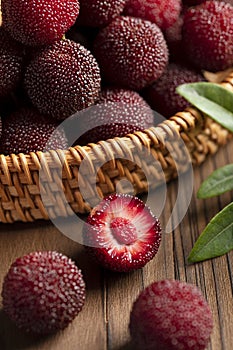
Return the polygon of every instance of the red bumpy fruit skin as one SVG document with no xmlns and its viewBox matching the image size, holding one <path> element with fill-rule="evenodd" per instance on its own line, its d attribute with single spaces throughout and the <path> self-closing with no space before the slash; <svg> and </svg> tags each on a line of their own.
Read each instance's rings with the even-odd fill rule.
<svg viewBox="0 0 233 350">
<path fill-rule="evenodd" d="M 127 0 L 80 0 L 80 12 L 77 23 L 81 25 L 95 27 L 102 27 L 107 25 L 115 19 L 115 18 L 121 14 L 125 6 Z"/>
<path fill-rule="evenodd" d="M 85 48 L 79 44 L 68 40 L 62 40 L 50 46 L 40 54 L 31 62 L 27 68 L 24 81 L 26 90 L 28 95 L 35 107 L 42 113 L 47 114 L 57 119 L 65 119 L 78 111 L 88 107 L 96 101 L 99 95 L 101 79 L 99 67 L 93 55 Z"/>
<path fill-rule="evenodd" d="M 87 251 L 102 267 L 119 272 L 129 272 L 133 270 L 141 268 L 147 264 L 157 253 L 161 239 L 161 229 L 159 221 L 152 213 L 148 207 L 139 199 L 130 195 L 116 193 L 105 198 L 100 204 L 96 206 L 88 217 L 87 222 L 84 226 L 83 237 Z"/>
<path fill-rule="evenodd" d="M 17 88 L 19 84 L 22 77 L 23 55 L 23 49 L 21 45 L 10 37 L 10 35 L 5 31 L 4 31 L 1 26 L 0 31 L 0 100 L 7 96 Z"/>
<path fill-rule="evenodd" d="M 179 65 L 175 64 L 170 64 L 167 68 L 162 76 L 153 84 L 143 91 L 143 95 L 145 99 L 152 108 L 165 117 L 168 118 L 180 111 L 182 111 L 189 106 L 188 102 L 176 92 L 176 88 L 181 84 L 194 82 L 203 81 L 203 79 L 201 75 L 194 71 Z"/>
<path fill-rule="evenodd" d="M 79 13 L 79 4 L 78 0 L 55 0 L 51 1 L 47 0 L 1 0 L 2 8 L 3 27 L 11 34 L 13 38 L 21 42 L 26 45 L 35 46 L 41 46 L 50 44 L 62 38 L 66 31 L 74 24 Z"/>
<path fill-rule="evenodd" d="M 165 280 L 154 283 L 145 289 L 139 296 L 135 302 L 132 309 L 130 321 L 130 331 L 132 339 L 138 349 L 149 350 L 155 349 L 168 350 L 204 350 L 209 341 L 213 326 L 212 314 L 210 309 L 200 290 L 196 286 L 178 281 L 172 280 Z"/>
<path fill-rule="evenodd" d="M 78 140 L 78 144 L 85 145 L 91 142 L 95 143 L 101 140 L 105 140 L 116 137 L 123 137 L 130 133 L 137 131 L 141 131 L 154 125 L 154 116 L 153 112 L 149 106 L 137 92 L 125 89 L 111 88 L 105 88 L 101 93 L 98 101 L 97 102 L 97 106 L 91 107 L 89 111 L 84 111 L 84 115 L 79 118 L 80 122 L 80 129 L 83 134 Z M 89 131 L 85 132 L 86 128 L 87 124 Z"/>
<path fill-rule="evenodd" d="M 214 1 L 208 1 L 198 6 L 188 9 L 184 14 L 183 37 L 184 50 L 190 62 L 198 68 L 215 72 L 216 71 L 220 71 L 232 66 L 233 62 L 233 6 L 222 2 Z"/>
<path fill-rule="evenodd" d="M 163 30 L 165 30 L 174 24 L 178 18 L 181 10 L 181 0 L 165 0 L 167 1 L 161 0 L 128 0 L 124 10 L 124 14 L 129 16 L 141 18 L 152 22 L 156 24 Z"/>
<path fill-rule="evenodd" d="M 65 328 L 76 317 L 83 307 L 85 300 L 85 284 L 83 280 L 82 274 L 73 261 L 60 253 L 48 251 L 50 252 L 35 252 L 17 259 L 11 266 L 4 280 L 2 293 L 3 301 L 3 308 L 11 320 L 20 328 L 27 332 L 34 333 L 40 335 L 49 334 Z"/>
<path fill-rule="evenodd" d="M 195 6 L 203 3 L 207 1 L 208 0 L 183 0 L 184 5 L 191 6 Z M 229 4 L 233 5 L 233 0 L 216 0 L 219 1 L 227 3 L 231 3 Z"/>
<path fill-rule="evenodd" d="M 46 146 L 46 150 L 53 149 L 66 149 L 68 145 L 64 132 L 60 129 L 56 132 L 55 136 L 50 139 L 51 136 L 58 126 L 58 124 L 55 120 L 41 114 L 37 111 L 31 108 L 23 108 L 18 111 L 12 113 L 11 115 L 4 119 L 3 125 L 2 136 L 0 140 L 0 152 L 6 155 L 13 154 L 26 153 L 39 151 L 43 151 Z"/>
<path fill-rule="evenodd" d="M 148 85 L 160 77 L 166 67 L 168 60 L 168 51 L 166 43 L 162 33 L 158 26 L 142 19 L 130 17 L 119 17 L 108 26 L 100 31 L 94 43 L 94 53 L 100 65 L 101 72 L 108 83 L 134 90 L 139 90 Z"/>
</svg>

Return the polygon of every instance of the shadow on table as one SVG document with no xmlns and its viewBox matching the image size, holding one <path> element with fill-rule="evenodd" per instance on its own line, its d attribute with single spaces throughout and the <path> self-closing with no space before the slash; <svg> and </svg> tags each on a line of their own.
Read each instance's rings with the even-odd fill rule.
<svg viewBox="0 0 233 350">
<path fill-rule="evenodd" d="M 35 336 L 24 333 L 15 326 L 7 316 L 3 310 L 1 308 L 0 313 L 0 349 L 3 350 L 21 350 L 26 349 L 33 348 L 33 345 L 37 347 L 50 339 L 54 337 L 54 335 L 39 337 L 40 336 Z"/>
<path fill-rule="evenodd" d="M 122 346 L 116 348 L 113 350 L 135 350 L 135 348 L 131 342 L 129 342 L 127 343 Z"/>
</svg>

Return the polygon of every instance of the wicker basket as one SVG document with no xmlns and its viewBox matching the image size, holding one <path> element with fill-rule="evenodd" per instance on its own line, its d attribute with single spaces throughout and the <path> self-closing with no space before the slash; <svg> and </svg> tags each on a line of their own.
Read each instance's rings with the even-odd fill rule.
<svg viewBox="0 0 233 350">
<path fill-rule="evenodd" d="M 103 197 L 115 191 L 129 192 L 128 182 L 118 181 L 126 178 L 131 184 L 136 194 L 146 192 L 149 186 L 153 188 L 159 185 L 164 178 L 167 182 L 177 176 L 177 164 L 166 145 L 168 141 L 177 153 L 182 152 L 179 147 L 179 140 L 183 140 L 191 157 L 191 161 L 195 165 L 202 163 L 208 155 L 214 153 L 232 137 L 229 132 L 193 108 L 188 108 L 185 112 L 180 112 L 158 126 L 144 131 L 131 134 L 123 138 L 117 138 L 82 147 L 78 146 L 65 151 L 58 150 L 45 153 L 40 152 L 6 156 L 0 154 L 0 223 L 12 223 L 16 221 L 30 222 L 40 219 L 48 219 L 60 216 L 67 217 L 76 213 L 88 213 L 91 208 L 91 203 L 96 200 L 96 192 L 93 190 L 95 186 L 99 197 Z M 63 163 L 62 182 L 63 188 L 69 206 L 65 206 L 58 189 L 60 185 L 59 169 Z M 221 84 L 226 88 L 233 91 L 233 73 L 229 73 Z M 80 165 L 85 157 L 88 167 L 89 174 L 79 175 Z M 179 164 L 179 171 L 185 171 L 188 165 L 187 161 L 181 162 Z M 85 201 L 80 190 L 80 184 L 86 188 L 88 193 Z M 39 182 L 39 171 L 43 167 L 43 186 Z M 96 172 L 96 165 L 101 160 L 103 166 Z M 144 155 L 145 149 L 149 157 Z M 40 194 L 43 193 L 43 202 Z M 113 158 L 117 153 L 117 159 Z M 158 161 L 161 167 L 157 167 Z"/>
</svg>

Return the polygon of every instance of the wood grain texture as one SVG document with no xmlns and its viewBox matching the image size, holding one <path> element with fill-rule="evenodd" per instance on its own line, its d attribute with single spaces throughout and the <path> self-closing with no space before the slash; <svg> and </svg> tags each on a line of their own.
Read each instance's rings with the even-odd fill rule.
<svg viewBox="0 0 233 350">
<path fill-rule="evenodd" d="M 204 165 L 194 170 L 194 194 L 189 208 L 185 217 L 179 226 L 171 233 L 164 234 L 161 246 L 156 258 L 143 269 L 130 274 L 117 274 L 102 270 L 88 259 L 82 247 L 62 235 L 51 223 L 41 222 L 34 224 L 0 225 L 0 288 L 2 285 L 3 279 L 10 265 L 17 257 L 36 250 L 57 250 L 75 259 L 78 266 L 82 269 L 87 286 L 87 296 L 85 305 L 83 310 L 71 325 L 64 331 L 50 337 L 38 339 L 23 334 L 8 320 L 3 311 L 0 311 L 0 350 L 19 350 L 23 349 L 44 350 L 131 350 L 128 328 L 129 317 L 132 304 L 141 290 L 154 281 L 166 278 L 176 278 L 199 286 L 210 304 L 214 318 L 214 329 L 208 350 L 233 350 L 233 300 L 232 296 L 233 282 L 233 252 L 221 257 L 197 264 L 189 265 L 186 259 L 196 239 L 211 218 L 232 199 L 232 194 L 227 194 L 220 197 L 206 200 L 196 200 L 196 193 L 203 179 L 207 176 L 217 167 L 233 161 L 232 147 L 233 142 L 230 142 L 227 147 L 221 149 L 216 156 L 208 158 Z M 168 187 L 167 198 L 165 207 L 160 218 L 164 228 L 176 200 L 177 190 L 177 182 L 172 182 Z M 160 195 L 159 190 L 153 194 L 155 201 Z"/>
</svg>

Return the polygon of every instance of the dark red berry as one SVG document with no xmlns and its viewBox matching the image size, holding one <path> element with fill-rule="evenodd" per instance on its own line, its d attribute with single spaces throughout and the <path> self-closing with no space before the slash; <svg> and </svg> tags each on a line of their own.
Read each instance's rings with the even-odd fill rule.
<svg viewBox="0 0 233 350">
<path fill-rule="evenodd" d="M 96 206 L 88 217 L 87 222 L 84 226 L 83 236 L 87 251 L 99 264 L 108 269 L 120 272 L 127 272 L 141 268 L 147 263 L 156 255 L 161 241 L 161 229 L 159 221 L 152 213 L 148 207 L 138 198 L 124 194 L 114 194 L 105 198 L 100 204 Z"/>
<path fill-rule="evenodd" d="M 189 106 L 188 102 L 176 92 L 176 88 L 181 84 L 194 82 L 203 81 L 202 76 L 194 71 L 183 67 L 176 64 L 170 64 L 162 76 L 153 84 L 144 90 L 143 94 L 145 99 L 149 104 L 151 108 L 155 110 L 164 116 L 168 118 L 180 111 L 182 111 Z"/>
<path fill-rule="evenodd" d="M 131 16 L 140 18 L 151 21 L 151 22 L 156 24 L 163 30 L 165 30 L 174 24 L 178 18 L 181 10 L 181 0 L 156 0 L 150 1 L 152 0 L 127 0 L 127 2 L 124 10 L 124 14 Z"/>
<path fill-rule="evenodd" d="M 46 0 L 1 0 L 2 8 L 3 25 L 11 34 L 13 38 L 27 45 L 37 46 L 50 44 L 57 40 L 61 39 L 65 33 L 74 23 L 79 13 L 79 0 L 56 0 L 50 1 Z"/>
<path fill-rule="evenodd" d="M 149 106 L 138 93 L 130 90 L 113 88 L 106 88 L 101 93 L 96 106 L 94 106 L 89 110 L 82 112 L 79 119 L 80 124 L 79 129 L 83 135 L 78 139 L 78 144 L 85 145 L 91 142 L 95 143 L 101 140 L 105 140 L 116 137 L 122 137 L 135 131 L 141 131 L 150 127 L 153 126 L 154 117 L 153 112 Z M 86 133 L 87 125 L 89 130 Z"/>
<path fill-rule="evenodd" d="M 233 62 L 233 6 L 226 3 L 215 1 L 208 1 L 198 6 L 189 9 L 184 13 L 183 36 L 183 44 L 185 52 L 190 62 L 198 68 L 213 71 L 220 71 L 232 66 Z"/>
<path fill-rule="evenodd" d="M 100 27 L 105 26 L 112 22 L 116 17 L 120 15 L 123 10 L 127 0 L 80 0 L 80 14 L 78 20 L 78 24 L 85 25 L 83 26 Z"/>
<path fill-rule="evenodd" d="M 0 98 L 1 100 L 7 96 L 15 90 L 19 84 L 22 77 L 23 53 L 23 49 L 21 45 L 11 38 L 9 34 L 0 27 Z"/>
<path fill-rule="evenodd" d="M 137 349 L 150 350 L 154 349 L 169 350 L 204 350 L 208 344 L 213 327 L 213 323 L 212 314 L 210 309 L 200 290 L 196 286 L 178 281 L 170 280 L 165 280 L 154 283 L 145 289 L 139 296 L 135 302 L 131 313 L 130 324 L 130 331 L 132 339 Z"/>
<path fill-rule="evenodd" d="M 4 280 L 2 293 L 3 301 L 3 308 L 11 320 L 20 328 L 27 332 L 44 335 L 52 333 L 65 328 L 77 315 L 82 309 L 85 299 L 85 284 L 83 280 L 82 274 L 73 261 L 60 253 L 48 251 L 50 252 L 35 252 L 17 259 L 11 266 Z"/>
<path fill-rule="evenodd" d="M 53 120 L 46 116 L 42 115 L 34 109 L 24 108 L 13 113 L 3 120 L 2 136 L 0 142 L 0 152 L 6 155 L 12 154 L 27 153 L 31 152 L 42 151 L 46 148 L 47 150 L 52 149 L 67 149 L 67 140 L 64 134 L 60 129 L 56 132 L 56 136 L 51 138 L 52 134 L 59 125 Z"/>
<path fill-rule="evenodd" d="M 28 67 L 25 76 L 25 86 L 27 93 L 35 107 L 42 113 L 47 114 L 57 119 L 65 119 L 78 111 L 88 107 L 94 103 L 98 97 L 100 89 L 100 82 L 101 80 L 99 67 L 93 55 L 85 48 L 79 44 L 68 40 L 62 40 L 47 48 L 32 61 Z"/>
<path fill-rule="evenodd" d="M 94 43 L 94 53 L 100 66 L 103 76 L 109 83 L 135 90 L 139 90 L 148 85 L 160 77 L 166 66 L 168 59 L 168 52 L 165 40 L 161 31 L 158 26 L 142 19 L 130 17 L 121 17 L 112 22 L 110 25 L 100 31 Z"/>
</svg>

